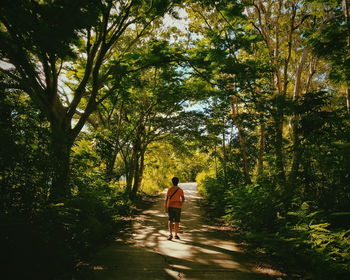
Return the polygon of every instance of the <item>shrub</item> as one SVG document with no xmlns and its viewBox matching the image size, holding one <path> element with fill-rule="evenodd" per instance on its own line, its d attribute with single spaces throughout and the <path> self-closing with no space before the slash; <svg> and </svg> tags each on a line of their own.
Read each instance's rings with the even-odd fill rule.
<svg viewBox="0 0 350 280">
<path fill-rule="evenodd" d="M 312 266 L 317 279 L 347 279 L 350 272 L 350 230 L 338 229 L 330 229 L 327 215 L 323 211 L 319 211 L 317 207 L 313 206 L 311 202 L 303 202 L 295 211 L 289 212 L 284 221 L 284 228 L 281 228 L 281 238 L 288 242 L 290 247 L 293 248 L 294 254 L 302 258 L 304 262 Z"/>
<path fill-rule="evenodd" d="M 259 232 L 264 231 L 270 232 L 276 229 L 280 208 L 281 210 L 282 205 L 279 200 L 279 197 L 277 192 L 268 180 L 258 180 L 258 183 L 247 185 L 242 185 L 234 186 L 230 185 L 230 189 L 226 193 L 226 209 L 225 207 L 226 214 L 225 218 L 229 221 L 238 223 L 243 229 Z"/>
<path fill-rule="evenodd" d="M 225 188 L 223 183 L 214 178 L 207 176 L 202 182 L 203 187 L 200 192 L 203 197 L 207 200 L 211 202 L 217 212 L 217 214 L 221 216 L 225 213 Z"/>
</svg>

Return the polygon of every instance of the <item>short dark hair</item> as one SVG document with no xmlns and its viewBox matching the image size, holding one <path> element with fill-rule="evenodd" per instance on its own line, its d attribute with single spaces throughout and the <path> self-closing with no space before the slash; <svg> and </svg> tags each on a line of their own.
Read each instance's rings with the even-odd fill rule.
<svg viewBox="0 0 350 280">
<path fill-rule="evenodd" d="M 179 178 L 175 177 L 173 177 L 172 180 L 173 185 L 176 186 L 177 186 L 179 182 Z"/>
</svg>

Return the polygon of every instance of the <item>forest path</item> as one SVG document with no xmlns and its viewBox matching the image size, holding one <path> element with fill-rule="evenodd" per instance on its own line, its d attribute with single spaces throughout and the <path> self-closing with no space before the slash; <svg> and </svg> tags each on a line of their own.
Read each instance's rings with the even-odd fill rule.
<svg viewBox="0 0 350 280">
<path fill-rule="evenodd" d="M 183 183 L 178 185 L 184 189 L 186 200 L 182 210 L 180 236 L 182 240 L 167 241 L 167 217 L 164 211 L 164 199 L 158 199 L 151 208 L 142 212 L 136 219 L 129 230 L 129 235 L 117 240 L 107 247 L 99 252 L 92 265 L 93 269 L 93 279 L 109 280 L 116 279 L 154 280 L 173 279 L 200 280 L 211 279 L 250 280 L 281 279 L 282 274 L 275 270 L 259 268 L 252 256 L 245 254 L 225 231 L 213 226 L 206 224 L 203 211 L 198 204 L 199 199 L 196 188 L 196 183 Z"/>
</svg>

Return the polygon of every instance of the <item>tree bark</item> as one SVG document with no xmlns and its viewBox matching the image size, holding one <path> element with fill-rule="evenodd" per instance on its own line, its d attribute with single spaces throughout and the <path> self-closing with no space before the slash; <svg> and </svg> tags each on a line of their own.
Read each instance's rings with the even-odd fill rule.
<svg viewBox="0 0 350 280">
<path fill-rule="evenodd" d="M 119 148 L 115 146 L 113 148 L 113 152 L 112 150 L 111 154 L 107 160 L 106 165 L 106 177 L 108 181 L 112 180 L 113 176 L 113 172 L 117 156 L 119 153 Z"/>
<path fill-rule="evenodd" d="M 280 101 L 283 100 L 286 95 L 287 87 L 289 81 L 288 70 L 291 57 L 291 53 L 293 40 L 293 36 L 296 12 L 296 7 L 292 6 L 291 15 L 289 25 L 289 30 L 287 36 L 288 47 L 286 55 L 284 59 L 284 63 L 281 67 L 280 61 L 282 60 L 280 47 L 281 37 L 280 39 L 281 31 L 281 19 L 283 8 L 283 1 L 280 0 L 275 3 L 275 18 L 266 10 L 262 0 L 259 0 L 255 6 L 257 13 L 257 17 L 260 27 L 256 25 L 254 26 L 262 36 L 266 44 L 270 58 L 271 63 L 274 68 L 274 77 L 273 82 L 275 89 L 275 98 L 276 102 L 275 109 L 275 114 L 273 117 L 275 129 L 274 136 L 274 143 L 276 174 L 278 184 L 284 186 L 286 181 L 284 168 L 283 145 L 283 124 L 284 120 L 283 105 Z M 274 35 L 275 39 L 273 41 L 272 39 Z M 273 30 L 270 26 L 274 26 Z"/>
<path fill-rule="evenodd" d="M 283 116 L 279 111 L 278 114 L 275 119 L 275 154 L 276 158 L 277 178 L 278 183 L 282 186 L 284 186 L 286 181 L 285 171 L 284 166 L 283 145 Z M 279 107 L 278 110 L 280 111 Z"/>
<path fill-rule="evenodd" d="M 346 88 L 346 98 L 347 112 L 350 113 L 350 88 Z"/>
<path fill-rule="evenodd" d="M 131 199 L 133 200 L 135 199 L 140 188 L 140 186 L 142 182 L 142 178 L 144 167 L 144 156 L 145 152 L 143 149 L 138 156 L 137 162 L 134 175 L 133 187 L 131 193 Z"/>
<path fill-rule="evenodd" d="M 312 81 L 313 77 L 316 72 L 316 65 L 318 60 L 313 57 L 310 60 L 309 70 L 309 74 L 307 79 L 306 86 L 304 92 L 307 93 L 311 90 L 310 89 L 312 90 Z"/>
<path fill-rule="evenodd" d="M 68 130 L 60 129 L 62 128 L 52 127 L 51 132 L 51 138 L 52 166 L 53 170 L 52 179 L 52 184 L 50 196 L 50 200 L 54 202 L 59 202 L 63 201 L 70 196 L 69 180 L 70 160 L 70 154 L 73 141 Z"/>
<path fill-rule="evenodd" d="M 215 143 L 214 150 L 215 151 L 214 154 L 215 152 L 214 156 L 215 172 L 215 177 L 217 180 L 218 176 L 218 171 L 217 156 L 217 147 Z"/>
<path fill-rule="evenodd" d="M 116 159 L 117 155 L 117 153 L 113 151 L 106 163 L 106 177 L 108 181 L 111 181 L 113 177 L 113 172 Z"/>
<path fill-rule="evenodd" d="M 223 125 L 224 127 L 222 133 L 222 140 L 223 158 L 223 162 L 224 180 L 224 185 L 225 189 L 226 189 L 228 185 L 227 182 L 228 182 L 227 175 L 227 159 L 226 142 L 226 138 L 225 123 L 225 119 L 223 116 Z"/>
<path fill-rule="evenodd" d="M 134 165 L 133 174 L 132 188 L 130 194 L 130 198 L 133 202 L 135 200 L 137 193 L 137 186 L 140 166 L 139 159 L 139 155 L 137 155 L 135 159 Z"/>
<path fill-rule="evenodd" d="M 233 97 L 232 103 L 231 105 L 231 109 L 234 121 L 238 131 L 239 142 L 240 146 L 240 151 L 242 158 L 243 166 L 243 170 L 245 182 L 246 184 L 250 184 L 251 182 L 249 168 L 248 157 L 245 134 L 244 130 L 238 118 L 239 113 L 238 112 L 238 106 L 237 97 Z"/>
<path fill-rule="evenodd" d="M 259 145 L 258 162 L 258 174 L 261 175 L 262 175 L 264 170 L 263 163 L 263 159 L 265 148 L 265 125 L 263 120 L 261 120 L 260 123 L 260 138 Z"/>
<path fill-rule="evenodd" d="M 133 145 L 132 166 L 132 171 L 130 174 L 132 178 L 131 177 L 130 184 L 131 182 L 129 196 L 132 201 L 136 198 L 137 190 L 137 185 L 138 175 L 140 167 L 140 163 L 139 162 L 141 155 L 142 151 L 141 146 L 141 136 L 143 129 L 142 125 L 140 125 L 137 131 L 136 138 L 134 141 Z"/>
<path fill-rule="evenodd" d="M 300 144 L 299 133 L 298 129 L 300 116 L 295 112 L 291 119 L 292 139 L 293 150 L 292 159 L 292 165 L 290 174 L 289 179 L 289 188 L 293 188 L 296 180 L 301 158 L 301 149 Z M 302 72 L 305 65 L 306 60 L 308 53 L 307 49 L 304 49 L 297 70 L 295 80 L 294 92 L 293 97 L 293 101 L 296 102 L 299 100 L 301 93 L 301 82 Z"/>
<path fill-rule="evenodd" d="M 138 180 L 138 184 L 137 191 L 140 189 L 142 182 L 143 178 L 144 166 L 145 166 L 144 161 L 145 151 L 143 151 L 141 155 L 140 167 Z"/>
<path fill-rule="evenodd" d="M 343 12 L 344 12 L 345 22 L 349 23 L 349 11 L 350 7 L 349 0 L 342 0 L 342 4 Z M 350 89 L 347 85 L 346 92 L 346 100 L 347 112 L 350 113 Z M 350 51 L 350 27 L 348 27 L 347 41 L 348 53 L 349 55 Z"/>
<path fill-rule="evenodd" d="M 131 194 L 132 186 L 134 170 L 135 169 L 134 164 L 134 156 L 133 154 L 131 158 L 129 161 L 125 160 L 125 164 L 126 184 L 126 192 L 129 196 L 130 198 Z"/>
</svg>

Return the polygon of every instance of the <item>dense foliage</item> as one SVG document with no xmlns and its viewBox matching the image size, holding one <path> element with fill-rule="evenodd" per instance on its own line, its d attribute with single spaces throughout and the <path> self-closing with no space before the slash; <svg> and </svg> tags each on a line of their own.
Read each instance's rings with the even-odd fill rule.
<svg viewBox="0 0 350 280">
<path fill-rule="evenodd" d="M 199 0 L 177 1 L 126 1 L 112 0 L 32 1 L 6 0 L 0 7 L 0 185 L 1 262 L 7 267 L 2 276 L 10 278 L 69 279 L 79 263 L 89 258 L 116 231 L 123 217 L 132 213 L 136 199 L 144 193 L 156 194 L 168 185 L 171 177 L 176 175 L 183 181 L 198 180 L 200 192 L 226 221 L 235 225 L 263 251 L 270 252 L 309 271 L 313 279 L 346 279 L 350 272 L 350 205 L 350 129 L 349 50 L 350 44 L 349 1 L 345 0 L 213 1 Z M 184 25 L 177 29 L 175 22 Z"/>
<path fill-rule="evenodd" d="M 238 226 L 248 240 L 256 243 L 257 249 L 280 257 L 285 262 L 299 267 L 299 274 L 307 270 L 311 279 L 347 279 L 350 274 L 350 237 L 349 232 L 350 202 L 349 160 L 350 148 L 349 98 L 347 94 L 349 55 L 347 42 L 349 38 L 348 13 L 343 11 L 348 3 L 344 0 L 342 9 L 339 1 L 252 1 L 241 7 L 245 12 L 240 14 L 230 10 L 230 6 L 213 5 L 218 14 L 199 5 L 192 10 L 203 18 L 203 24 L 196 22 L 193 29 L 203 36 L 197 43 L 200 47 L 193 50 L 193 57 L 205 56 L 209 66 L 196 64 L 197 71 L 223 93 L 209 102 L 209 112 L 222 126 L 217 130 L 209 130 L 219 138 L 215 149 L 211 148 L 212 159 L 208 161 L 209 167 L 198 176 L 201 193 L 227 222 Z M 240 70 L 216 62 L 229 60 L 234 61 Z M 236 34 L 234 29 L 245 30 L 243 39 Z M 213 114 L 223 105 L 227 107 L 218 114 Z M 244 71 L 248 72 L 243 79 L 239 76 Z"/>
</svg>

